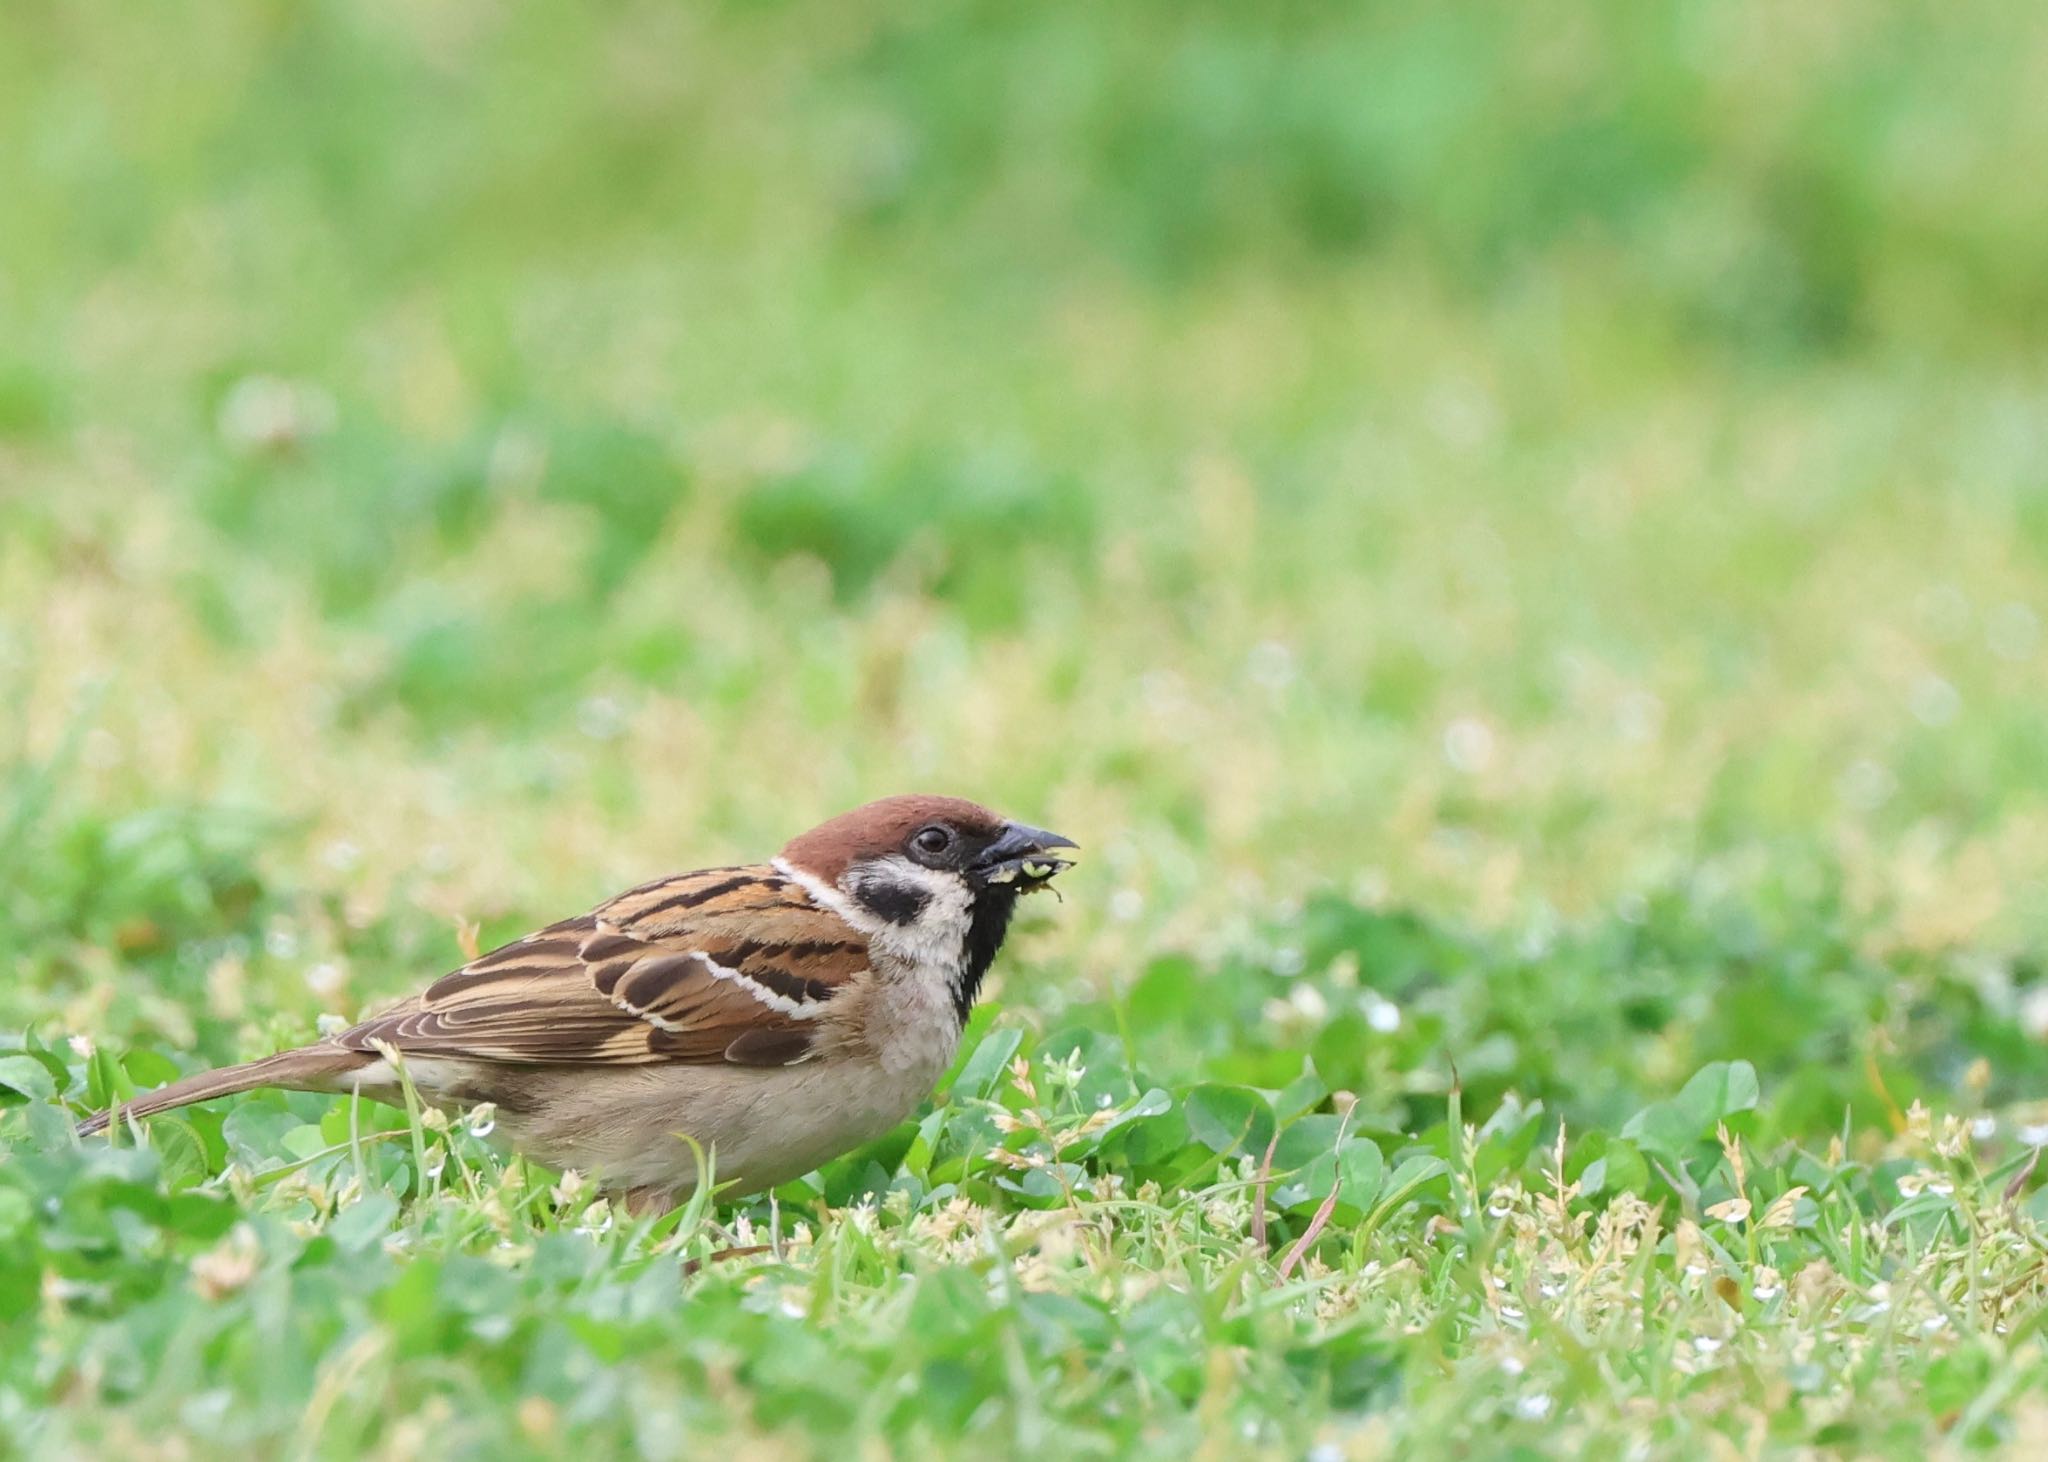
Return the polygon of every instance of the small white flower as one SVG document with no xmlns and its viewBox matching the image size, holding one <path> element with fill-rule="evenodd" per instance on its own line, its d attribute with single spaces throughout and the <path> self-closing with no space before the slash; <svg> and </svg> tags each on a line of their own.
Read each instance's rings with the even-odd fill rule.
<svg viewBox="0 0 2048 1462">
<path fill-rule="evenodd" d="M 2021 997 L 2016 1014 L 2019 1025 L 2028 1036 L 2037 1041 L 2048 1040 L 2048 983 L 2030 987 Z"/>
<path fill-rule="evenodd" d="M 1647 691 L 1632 691 L 1621 697 L 1615 708 L 1616 728 L 1622 740 L 1636 744 L 1644 744 L 1654 741 L 1661 732 L 1665 718 L 1665 706 L 1659 697 Z"/>
<path fill-rule="evenodd" d="M 603 741 L 615 739 L 623 733 L 628 723 L 628 713 L 614 697 L 599 694 L 588 697 L 578 706 L 576 718 L 578 729 L 588 739 Z"/>
<path fill-rule="evenodd" d="M 1909 697 L 1909 708 L 1916 719 L 1930 727 L 1943 726 L 1953 721 L 1960 707 L 1960 697 L 1954 686 L 1939 676 L 1928 674 L 1919 677 L 1912 686 Z"/>
<path fill-rule="evenodd" d="M 1270 691 L 1282 690 L 1295 679 L 1296 671 L 1292 650 L 1285 644 L 1276 640 L 1268 640 L 1255 645 L 1247 659 L 1247 674 L 1253 682 Z"/>
<path fill-rule="evenodd" d="M 248 1223 L 239 1223 L 215 1247 L 197 1256 L 189 1264 L 191 1283 L 207 1300 L 216 1301 L 238 1292 L 254 1278 L 264 1257 L 256 1231 Z"/>
<path fill-rule="evenodd" d="M 323 853 L 323 861 L 335 871 L 346 872 L 357 866 L 361 859 L 361 849 L 354 843 L 345 839 L 336 839 L 328 844 Z"/>
<path fill-rule="evenodd" d="M 1481 772 L 1491 765 L 1495 752 L 1495 734 L 1485 722 L 1475 717 L 1461 717 L 1449 723 L 1443 735 L 1443 752 L 1446 760 L 1455 770 L 1469 774 Z"/>
<path fill-rule="evenodd" d="M 1552 1399 L 1548 1394 L 1538 1393 L 1520 1398 L 1515 1405 L 1515 1413 L 1520 1419 L 1532 1421 L 1542 1420 L 1550 1413 L 1552 1406 Z"/>
<path fill-rule="evenodd" d="M 1837 777 L 1836 790 L 1840 799 L 1857 810 L 1869 811 L 1881 806 L 1891 797 L 1896 787 L 1896 780 L 1892 772 L 1881 763 L 1865 757 L 1852 763 Z"/>
<path fill-rule="evenodd" d="M 1289 994 L 1289 1002 L 1295 1011 L 1308 1020 L 1319 1021 L 1325 1018 L 1328 1012 L 1327 1000 L 1313 984 L 1302 983 L 1291 987 Z"/>
</svg>

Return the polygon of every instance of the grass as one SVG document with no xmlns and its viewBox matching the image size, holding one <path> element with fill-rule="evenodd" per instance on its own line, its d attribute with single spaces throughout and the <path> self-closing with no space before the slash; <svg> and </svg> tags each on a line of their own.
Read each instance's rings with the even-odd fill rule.
<svg viewBox="0 0 2048 1462">
<path fill-rule="evenodd" d="M 2048 1437 L 2042 1326 L 2048 899 L 2042 287 L 2042 18 L 2028 7 L 1605 5 L 1434 12 L 1039 8 L 272 6 L 234 0 L 173 17 L 23 10 L 0 17 L 0 1075 L 0 1453 L 166 1457 L 1070 1451 L 1092 1455 L 2035 1455 Z M 910 787 L 970 793 L 1084 843 L 1064 904 L 1032 909 L 946 1084 L 916 1124 L 779 1195 L 638 1227 L 575 1180 L 499 1156 L 474 1128 L 309 1097 L 251 1096 L 154 1123 L 147 1149 L 71 1142 L 70 1113 L 194 1065 L 270 1051 L 451 967 L 466 923 L 506 938 L 662 870 L 756 856 L 841 806 Z"/>
</svg>

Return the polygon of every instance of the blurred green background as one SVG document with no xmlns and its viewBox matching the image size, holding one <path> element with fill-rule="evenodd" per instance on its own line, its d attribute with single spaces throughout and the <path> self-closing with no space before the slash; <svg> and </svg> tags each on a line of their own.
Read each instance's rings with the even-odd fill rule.
<svg viewBox="0 0 2048 1462">
<path fill-rule="evenodd" d="M 1415 7 L 247 4 L 158 8 L 10 7 L 0 27 L 0 685 L 10 1017 L 232 1053 L 413 984 L 450 960 L 457 916 L 502 934 L 661 869 L 759 853 L 838 807 L 907 787 L 966 792 L 1075 834 L 1091 855 L 1065 906 L 1026 933 L 1056 964 L 1007 998 L 1046 1015 L 1126 991 L 1159 952 L 1301 951 L 1295 911 L 1316 896 L 1502 942 L 1641 927 L 1662 899 L 1830 931 L 1861 958 L 1968 959 L 1968 998 L 2014 1020 L 2048 929 L 2048 739 L 2041 735 L 2048 503 L 2045 15 L 2029 7 L 1709 4 Z M 1650 1082 L 1782 1037 L 1782 995 L 1885 1015 L 1882 979 L 1782 978 L 1752 1022 L 1697 1036 L 1727 967 L 1715 955 L 1692 1002 L 1635 1021 L 1673 1050 Z M 1646 1081 L 1633 1045 L 1586 1056 L 1632 1096 Z"/>
</svg>

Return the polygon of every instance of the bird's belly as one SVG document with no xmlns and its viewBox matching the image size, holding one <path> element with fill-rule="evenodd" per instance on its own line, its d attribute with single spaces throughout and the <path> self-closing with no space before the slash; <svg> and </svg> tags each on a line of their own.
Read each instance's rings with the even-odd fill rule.
<svg viewBox="0 0 2048 1462">
<path fill-rule="evenodd" d="M 696 1188 L 701 1166 L 689 1139 L 711 1157 L 716 1185 L 734 1195 L 755 1192 L 790 1180 L 885 1134 L 915 1111 L 944 1068 L 888 1070 L 823 1062 L 770 1070 L 725 1066 L 626 1067 L 613 1072 L 582 1072 L 571 1082 L 551 1082 L 548 1073 L 529 1073 L 530 1088 L 500 1107 L 500 1127 L 510 1145 L 548 1166 L 580 1170 L 612 1189 L 650 1188 L 684 1194 Z"/>
</svg>

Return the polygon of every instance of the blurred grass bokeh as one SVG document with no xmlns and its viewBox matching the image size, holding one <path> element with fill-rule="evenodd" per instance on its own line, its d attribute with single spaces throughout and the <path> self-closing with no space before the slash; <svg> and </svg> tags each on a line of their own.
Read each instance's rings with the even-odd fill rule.
<svg viewBox="0 0 2048 1462">
<path fill-rule="evenodd" d="M 928 8 L 893 16 L 823 7 L 235 6 L 169 19 L 19 10 L 0 49 L 0 402 L 9 824 L 10 1017 L 191 1041 L 227 1054 L 250 1011 L 292 1022 L 395 992 L 448 960 L 453 917 L 515 929 L 658 869 L 758 852 L 834 808 L 906 786 L 964 791 L 1075 832 L 1094 856 L 1061 921 L 1065 978 L 1012 994 L 1042 1011 L 1127 990 L 1157 949 L 1235 947 L 1318 891 L 1484 931 L 1614 919 L 1671 890 L 1841 916 L 1850 948 L 1993 959 L 1984 994 L 2008 1014 L 2048 925 L 2048 738 L 2042 737 L 2047 192 L 2013 184 L 2048 152 L 2040 20 L 1988 5 L 1955 11 L 1626 6 L 1430 15 Z M 1739 1023 L 1661 1070 L 1739 1054 Z"/>
<path fill-rule="evenodd" d="M 1134 996 L 1161 1066 L 1278 1086 L 1301 1048 L 1401 1124 L 1401 1092 L 1533 1090 L 1580 1118 L 1615 1122 L 1710 1059 L 1745 1058 L 1786 1081 L 1785 1130 L 1829 1131 L 1879 1031 L 1901 1102 L 1994 1057 L 1995 1095 L 2034 1096 L 2048 1011 L 2022 1019 L 2048 937 L 2048 366 L 2047 11 L 1999 2 L 1398 7 L 304 4 L 227 0 L 151 10 L 16 5 L 0 21 L 0 1022 L 243 1055 L 451 964 L 457 917 L 506 935 L 661 870 L 758 854 L 839 807 L 912 787 L 967 793 L 1075 835 L 1089 855 L 1064 907 L 1033 919 L 1005 1003 L 1042 1024 Z M 1398 1045 L 1288 989 L 1351 955 L 1375 990 L 1418 1004 Z"/>
<path fill-rule="evenodd" d="M 2038 935 L 2048 917 L 2040 683 L 2048 193 L 2023 185 L 2048 143 L 2041 19 L 2008 6 L 1922 7 L 1601 6 L 1428 15 L 922 8 L 334 6 L 231 4 L 166 18 L 18 9 L 0 48 L 0 393 L 12 754 L 44 759 L 82 716 L 93 726 L 70 808 L 227 802 L 313 823 L 481 912 L 779 838 L 796 820 L 888 787 L 943 784 L 1075 823 L 1154 917 L 1208 929 L 1251 900 L 1357 878 L 1496 918 L 1524 899 L 1583 909 L 1663 870 L 1788 841 L 1819 843 L 1909 935 Z"/>
</svg>

